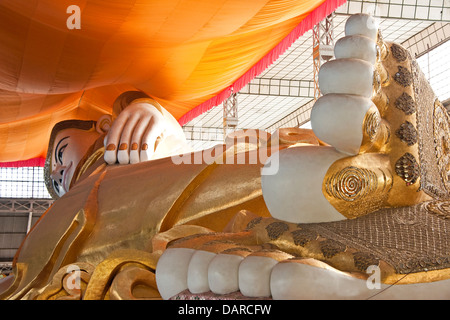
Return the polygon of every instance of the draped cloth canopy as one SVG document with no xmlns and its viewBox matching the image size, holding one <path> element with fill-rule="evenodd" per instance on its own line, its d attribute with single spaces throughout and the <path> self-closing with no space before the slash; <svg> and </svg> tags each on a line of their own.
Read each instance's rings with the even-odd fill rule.
<svg viewBox="0 0 450 320">
<path fill-rule="evenodd" d="M 43 165 L 50 131 L 55 123 L 67 119 L 96 120 L 100 115 L 111 112 L 113 102 L 120 93 L 129 90 L 142 90 L 162 104 L 182 125 L 202 113 L 219 104 L 228 97 L 232 89 L 236 92 L 266 68 L 300 36 L 342 4 L 343 0 L 115 0 L 1 0 L 0 5 L 0 166 Z"/>
</svg>

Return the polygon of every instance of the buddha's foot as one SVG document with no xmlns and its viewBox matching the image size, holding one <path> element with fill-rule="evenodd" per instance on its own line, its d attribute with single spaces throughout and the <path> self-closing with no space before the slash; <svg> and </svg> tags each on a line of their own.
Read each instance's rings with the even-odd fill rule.
<svg viewBox="0 0 450 320">
<path fill-rule="evenodd" d="M 280 165 L 277 174 L 262 174 L 262 186 L 264 198 L 271 215 L 280 220 L 297 223 L 308 223 L 334 221 L 361 216 L 384 207 L 408 206 L 432 199 L 450 199 L 449 171 L 450 165 L 449 130 L 450 118 L 445 108 L 437 99 L 413 57 L 400 45 L 384 41 L 371 16 L 358 14 L 348 18 L 345 29 L 346 36 L 335 43 L 335 59 L 329 61 L 322 66 L 319 73 L 319 83 L 322 96 L 314 104 L 311 114 L 311 124 L 315 135 L 329 146 L 292 147 L 281 151 L 274 156 Z"/>
<path fill-rule="evenodd" d="M 449 237 L 446 231 L 450 226 L 450 220 L 445 218 L 449 213 L 447 209 L 448 202 L 431 202 L 411 207 L 385 209 L 357 219 L 317 224 L 297 224 L 287 223 L 271 218 L 256 218 L 250 221 L 244 231 L 233 233 L 214 233 L 200 234 L 173 241 L 160 258 L 156 270 L 156 279 L 159 292 L 164 299 L 176 298 L 185 299 L 192 297 L 205 299 L 235 297 L 282 299 L 450 299 L 450 254 L 448 245 Z"/>
<path fill-rule="evenodd" d="M 350 17 L 346 25 L 346 36 L 335 44 L 335 59 L 323 65 L 319 74 L 319 83 L 323 96 L 316 101 L 311 114 L 312 127 L 316 136 L 329 146 L 293 146 L 271 156 L 271 160 L 278 161 L 278 172 L 267 174 L 263 168 L 261 180 L 264 200 L 273 218 L 253 220 L 245 231 L 230 233 L 196 235 L 173 242 L 160 258 L 156 272 L 158 287 L 163 298 L 168 299 L 187 289 L 194 294 L 209 292 L 222 295 L 238 291 L 246 297 L 271 297 L 275 299 L 345 299 L 396 298 L 403 299 L 450 298 L 450 281 L 449 220 L 450 178 L 449 115 L 435 95 L 415 61 L 406 50 L 397 44 L 385 42 L 370 16 L 360 14 Z"/>
</svg>

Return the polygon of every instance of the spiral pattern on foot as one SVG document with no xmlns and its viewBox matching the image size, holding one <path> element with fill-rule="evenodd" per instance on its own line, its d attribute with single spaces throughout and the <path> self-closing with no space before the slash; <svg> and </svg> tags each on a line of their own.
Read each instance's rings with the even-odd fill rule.
<svg viewBox="0 0 450 320">
<path fill-rule="evenodd" d="M 349 166 L 339 171 L 328 178 L 325 183 L 325 191 L 331 196 L 346 201 L 354 201 L 376 190 L 378 181 L 376 174 L 372 171 L 367 169 L 354 167 L 355 166 Z"/>
</svg>

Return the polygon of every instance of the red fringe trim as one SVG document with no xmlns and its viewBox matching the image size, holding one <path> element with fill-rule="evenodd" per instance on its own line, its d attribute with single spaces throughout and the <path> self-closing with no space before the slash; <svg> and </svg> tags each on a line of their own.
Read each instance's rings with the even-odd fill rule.
<svg viewBox="0 0 450 320">
<path fill-rule="evenodd" d="M 230 86 L 225 89 L 215 96 L 195 107 L 182 116 L 178 121 L 180 125 L 184 125 L 191 120 L 223 102 L 223 101 L 229 97 L 232 91 L 237 92 L 278 59 L 278 57 L 286 51 L 299 37 L 312 28 L 340 6 L 346 2 L 346 0 L 328 0 L 315 9 L 305 18 L 276 46 L 265 56 Z"/>
<path fill-rule="evenodd" d="M 45 163 L 45 158 L 39 157 L 27 160 L 10 162 L 0 162 L 0 167 L 12 167 L 16 168 L 21 167 L 44 167 Z"/>
</svg>

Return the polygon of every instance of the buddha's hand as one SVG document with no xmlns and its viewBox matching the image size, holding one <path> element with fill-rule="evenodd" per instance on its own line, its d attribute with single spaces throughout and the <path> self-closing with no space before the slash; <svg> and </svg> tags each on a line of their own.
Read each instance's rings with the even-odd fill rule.
<svg viewBox="0 0 450 320">
<path fill-rule="evenodd" d="M 445 184 L 448 179 L 449 156 L 448 139 L 449 116 L 432 91 L 410 54 L 400 45 L 383 41 L 372 16 L 359 14 L 350 17 L 346 22 L 344 38 L 338 40 L 335 45 L 335 59 L 326 62 L 321 68 L 319 74 L 319 83 L 322 96 L 315 103 L 311 112 L 311 124 L 315 135 L 330 147 L 314 146 L 285 149 L 273 155 L 268 168 L 273 168 L 273 162 L 278 163 L 278 171 L 268 170 L 269 174 L 262 174 L 262 184 L 264 199 L 272 216 L 281 220 L 297 223 L 308 223 L 332 221 L 358 217 L 381 208 L 411 205 L 430 199 L 423 187 L 426 174 L 439 171 Z M 424 168 L 424 164 L 438 166 L 437 170 Z M 431 114 L 425 125 L 423 120 L 426 114 Z M 425 130 L 431 141 L 423 140 Z M 424 153 L 429 161 L 422 162 Z"/>
<path fill-rule="evenodd" d="M 146 102 L 136 102 L 131 104 L 121 111 L 112 124 L 105 139 L 105 161 L 109 164 L 113 164 L 118 163 L 122 164 L 135 163 L 146 161 L 150 159 L 163 135 L 167 125 L 164 117 L 156 107 Z"/>
</svg>

